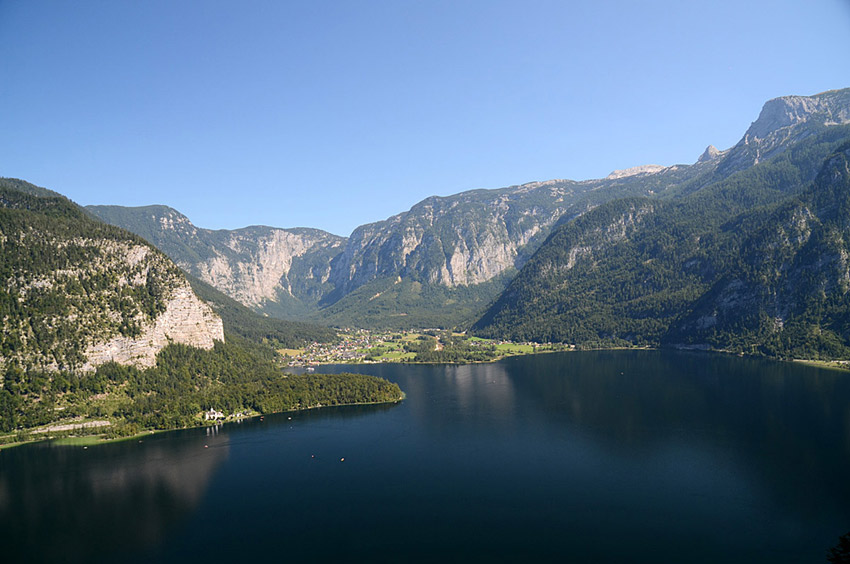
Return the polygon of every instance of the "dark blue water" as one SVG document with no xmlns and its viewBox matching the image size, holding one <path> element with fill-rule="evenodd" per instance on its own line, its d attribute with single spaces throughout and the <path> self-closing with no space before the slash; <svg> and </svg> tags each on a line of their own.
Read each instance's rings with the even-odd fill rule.
<svg viewBox="0 0 850 564">
<path fill-rule="evenodd" d="M 455 366 L 364 365 L 353 369 L 398 381 L 408 398 L 399 405 L 343 408 L 271 416 L 213 429 L 200 429 L 149 436 L 142 441 L 87 448 L 32 445 L 0 452 L 0 538 L 4 561 L 180 562 L 205 560 L 330 561 L 805 562 L 825 562 L 825 552 L 850 526 L 850 375 L 796 365 L 712 355 L 662 352 L 599 352 L 532 356 L 487 365 Z M 337 366 L 324 371 L 350 371 L 353 367 Z"/>
</svg>

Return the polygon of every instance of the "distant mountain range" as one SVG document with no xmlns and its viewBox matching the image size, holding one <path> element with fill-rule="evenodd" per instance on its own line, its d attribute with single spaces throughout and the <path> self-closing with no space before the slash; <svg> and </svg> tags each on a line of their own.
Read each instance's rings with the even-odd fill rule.
<svg viewBox="0 0 850 564">
<path fill-rule="evenodd" d="M 496 327 L 507 327 L 504 308 L 517 293 L 516 284 L 530 276 L 524 272 L 505 295 L 500 295 L 553 232 L 588 242 L 573 249 L 567 265 L 587 256 L 597 257 L 621 231 L 629 241 L 633 230 L 653 230 L 659 210 L 700 221 L 712 234 L 724 221 L 804 192 L 829 154 L 847 138 L 850 119 L 850 89 L 809 96 L 787 96 L 769 101 L 738 144 L 723 152 L 710 145 L 694 164 L 665 167 L 648 165 L 613 172 L 603 179 L 581 181 L 553 180 L 493 190 L 474 190 L 447 197 L 432 197 L 387 220 L 358 227 L 347 239 L 317 230 L 262 227 L 214 231 L 198 228 L 176 210 L 162 206 L 132 208 L 90 205 L 87 210 L 99 218 L 137 233 L 164 251 L 186 271 L 251 308 L 273 316 L 320 321 L 327 324 L 372 327 L 468 326 L 474 323 L 477 331 L 496 335 Z M 579 232 L 598 218 L 624 206 L 632 210 L 608 236 Z M 696 289 L 682 286 L 681 304 L 669 304 L 650 339 L 654 341 Z M 605 341 L 615 334 L 602 331 L 594 338 Z M 575 328 L 562 334 L 562 338 L 574 338 Z M 617 331 L 617 340 L 632 333 Z M 494 305 L 476 322 L 489 303 Z M 660 315 L 644 313 L 654 320 Z"/>
</svg>

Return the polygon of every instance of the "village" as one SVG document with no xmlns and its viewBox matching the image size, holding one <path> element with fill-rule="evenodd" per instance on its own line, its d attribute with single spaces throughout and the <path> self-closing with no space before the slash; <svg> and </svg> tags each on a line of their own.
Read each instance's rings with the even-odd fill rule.
<svg viewBox="0 0 850 564">
<path fill-rule="evenodd" d="M 339 342 L 332 344 L 313 343 L 302 349 L 280 349 L 279 352 L 284 356 L 286 365 L 292 367 L 339 363 L 357 363 L 414 362 L 423 346 L 439 352 L 450 342 L 454 344 L 461 340 L 468 348 L 493 351 L 491 360 L 507 356 L 555 350 L 556 346 L 551 344 L 516 343 L 507 341 L 483 339 L 437 329 L 430 329 L 376 332 L 360 329 L 342 331 L 342 338 Z"/>
</svg>

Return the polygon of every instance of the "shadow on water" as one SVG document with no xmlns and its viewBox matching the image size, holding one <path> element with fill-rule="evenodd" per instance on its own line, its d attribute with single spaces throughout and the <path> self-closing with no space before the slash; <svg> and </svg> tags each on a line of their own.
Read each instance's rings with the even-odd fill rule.
<svg viewBox="0 0 850 564">
<path fill-rule="evenodd" d="M 10 562 L 62 561 L 66 562 L 91 561 L 110 553 L 159 542 L 165 533 L 196 507 L 215 471 L 229 456 L 226 438 L 195 434 L 183 437 L 158 435 L 115 444 L 84 447 L 60 446 L 44 443 L 14 448 L 0 453 L 0 520 L 3 524 L 3 552 Z"/>
<path fill-rule="evenodd" d="M 637 457 L 681 444 L 695 445 L 717 456 L 732 457 L 748 470 L 757 474 L 761 485 L 770 489 L 776 498 L 814 517 L 830 511 L 847 518 L 850 502 L 850 426 L 850 374 L 794 364 L 705 353 L 679 353 L 648 351 L 614 351 L 531 357 L 516 365 L 510 359 L 504 367 L 512 373 L 517 394 L 541 404 L 538 413 L 593 436 L 595 440 Z"/>
<path fill-rule="evenodd" d="M 230 434 L 262 430 L 273 433 L 290 423 L 294 414 L 279 413 L 222 425 L 156 434 L 121 442 L 86 447 L 57 445 L 48 442 L 25 445 L 0 452 L 0 544 L 3 562 L 70 562 L 121 561 L 129 554 L 158 546 L 198 509 L 214 477 L 231 454 Z M 298 422 L 342 421 L 388 410 L 392 405 L 344 406 L 297 412 Z"/>
<path fill-rule="evenodd" d="M 613 351 L 539 355 L 471 366 L 360 365 L 320 367 L 321 372 L 355 371 L 380 376 L 399 384 L 408 396 L 402 404 L 342 407 L 267 416 L 215 428 L 166 433 L 134 442 L 91 448 L 32 445 L 0 453 L 0 513 L 4 560 L 172 562 L 224 559 L 339 561 L 438 561 L 707 562 L 818 562 L 850 525 L 850 375 L 806 366 L 708 354 L 646 351 Z"/>
<path fill-rule="evenodd" d="M 396 381 L 408 394 L 407 409 L 429 433 L 428 441 L 463 444 L 453 455 L 484 457 L 477 479 L 480 485 L 501 472 L 502 480 L 492 479 L 489 502 L 510 506 L 512 495 L 524 495 L 539 511 L 526 514 L 527 523 L 535 522 L 544 507 L 556 504 L 583 517 L 574 521 L 556 511 L 536 523 L 541 528 L 559 523 L 573 527 L 551 545 L 572 548 L 575 561 L 658 561 L 658 545 L 666 546 L 662 560 L 687 556 L 692 561 L 822 561 L 825 551 L 850 524 L 850 374 L 795 364 L 706 353 L 662 351 L 599 351 L 510 358 L 492 365 L 460 366 L 369 366 L 358 369 Z M 617 529 L 622 549 L 605 542 L 605 530 Z M 517 469 L 513 464 L 522 457 L 532 469 Z M 520 486 L 504 482 L 505 475 L 525 483 Z M 568 540 L 571 534 L 595 540 Z M 528 509 L 516 505 L 517 514 Z M 334 371 L 352 367 L 327 367 Z"/>
</svg>

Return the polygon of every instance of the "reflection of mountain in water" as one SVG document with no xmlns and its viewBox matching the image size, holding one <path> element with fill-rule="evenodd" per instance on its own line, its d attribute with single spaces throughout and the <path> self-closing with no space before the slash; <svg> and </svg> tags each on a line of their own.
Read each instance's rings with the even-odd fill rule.
<svg viewBox="0 0 850 564">
<path fill-rule="evenodd" d="M 757 472 L 757 482 L 770 486 L 776 498 L 814 516 L 824 513 L 823 499 L 834 499 L 834 509 L 843 514 L 850 505 L 850 483 L 846 479 L 850 463 L 850 381 L 846 374 L 791 364 L 713 354 L 619 351 L 526 357 L 520 361 L 503 363 L 511 376 L 518 402 L 533 402 L 538 408 L 525 413 L 561 422 L 566 429 L 635 458 L 648 457 L 661 464 L 699 459 L 711 465 L 735 465 L 738 471 Z"/>
<path fill-rule="evenodd" d="M 0 453 L 0 516 L 3 560 L 7 562 L 68 561 L 91 561 L 156 544 L 163 539 L 167 531 L 199 504 L 217 467 L 227 458 L 229 449 L 226 435 L 218 436 L 211 427 L 206 436 L 203 432 L 191 435 L 152 437 L 146 440 L 86 448 L 33 445 L 16 448 Z"/>
</svg>

